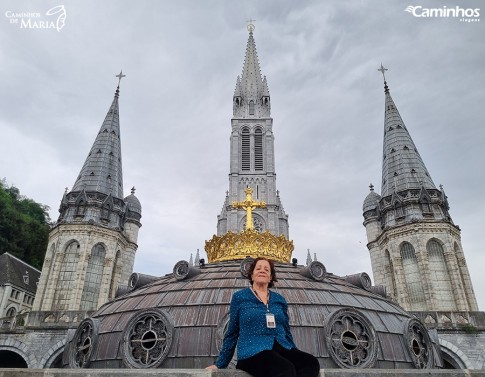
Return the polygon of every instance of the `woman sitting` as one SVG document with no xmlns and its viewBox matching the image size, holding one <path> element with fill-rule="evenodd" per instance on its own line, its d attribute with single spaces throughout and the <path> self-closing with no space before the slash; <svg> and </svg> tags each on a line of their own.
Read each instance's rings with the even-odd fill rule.
<svg viewBox="0 0 485 377">
<path fill-rule="evenodd" d="M 238 363 L 235 368 L 243 370 L 255 377 L 315 377 L 319 375 L 320 367 L 318 360 L 312 355 L 297 349 L 294 343 L 289 324 L 288 311 L 288 304 L 282 295 L 269 290 L 277 280 L 273 261 L 259 257 L 254 260 L 248 271 L 248 276 L 251 286 L 233 294 L 230 306 L 230 318 L 219 355 L 215 364 L 205 368 L 210 369 L 226 368 L 232 359 L 237 344 Z"/>
</svg>

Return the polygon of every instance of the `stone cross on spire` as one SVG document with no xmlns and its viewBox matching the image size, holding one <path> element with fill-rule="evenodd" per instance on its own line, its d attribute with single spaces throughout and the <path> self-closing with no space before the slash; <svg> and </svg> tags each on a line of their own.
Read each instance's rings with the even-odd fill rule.
<svg viewBox="0 0 485 377">
<path fill-rule="evenodd" d="M 384 80 L 384 82 L 386 82 L 385 73 L 385 71 L 389 70 L 385 68 L 384 68 L 382 64 L 381 62 L 381 66 L 380 69 L 377 70 L 380 71 L 382 73 Z"/>
<path fill-rule="evenodd" d="M 255 27 L 253 23 L 253 22 L 257 20 L 250 19 L 246 21 L 248 22 L 248 24 L 247 28 L 250 33 L 252 33 L 254 31 Z"/>
<path fill-rule="evenodd" d="M 121 69 L 120 74 L 116 75 L 115 77 L 119 78 L 119 80 L 118 87 L 119 87 L 121 79 L 124 77 L 126 77 L 126 75 L 123 75 L 122 71 Z"/>
<path fill-rule="evenodd" d="M 267 204 L 263 201 L 259 202 L 252 200 L 252 195 L 253 189 L 249 186 L 245 189 L 246 197 L 245 201 L 239 202 L 233 202 L 232 205 L 233 208 L 240 208 L 246 210 L 247 215 L 246 216 L 246 230 L 254 229 L 254 226 L 252 218 L 252 211 L 257 208 L 265 208 Z"/>
</svg>

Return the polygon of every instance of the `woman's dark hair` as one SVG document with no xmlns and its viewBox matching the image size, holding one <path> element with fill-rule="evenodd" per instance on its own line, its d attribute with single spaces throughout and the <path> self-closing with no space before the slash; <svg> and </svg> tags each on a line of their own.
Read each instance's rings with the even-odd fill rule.
<svg viewBox="0 0 485 377">
<path fill-rule="evenodd" d="M 268 262 L 270 266 L 271 280 L 268 285 L 269 289 L 270 288 L 274 286 L 274 282 L 277 282 L 276 273 L 274 263 L 271 259 L 269 259 L 262 257 L 258 257 L 253 261 L 248 270 L 248 274 L 247 275 L 252 286 L 253 283 L 252 276 L 257 263 L 259 261 L 263 260 Z"/>
</svg>

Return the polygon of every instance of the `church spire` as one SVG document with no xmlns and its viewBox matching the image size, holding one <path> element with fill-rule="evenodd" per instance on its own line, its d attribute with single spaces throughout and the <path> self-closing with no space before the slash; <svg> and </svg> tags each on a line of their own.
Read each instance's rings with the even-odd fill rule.
<svg viewBox="0 0 485 377">
<path fill-rule="evenodd" d="M 119 95 L 119 82 L 112 103 L 96 138 L 93 144 L 77 179 L 72 189 L 73 192 L 85 190 L 87 192 L 98 192 L 103 194 L 110 195 L 115 198 L 123 199 L 123 190 L 122 167 L 119 116 L 119 107 L 118 103 Z M 121 73 L 115 76 L 120 79 L 126 76 Z"/>
<path fill-rule="evenodd" d="M 270 99 L 268 87 L 266 79 L 262 77 L 253 32 L 255 28 L 251 22 L 248 26 L 249 35 L 247 43 L 245 58 L 243 66 L 243 71 L 241 76 L 237 78 L 236 87 L 233 99 L 234 101 L 234 106 L 233 113 L 236 118 L 245 118 L 270 117 Z"/>
<path fill-rule="evenodd" d="M 381 197 L 389 196 L 394 192 L 399 192 L 406 189 L 415 188 L 436 189 L 431 177 L 428 172 L 424 163 L 404 123 L 391 96 L 384 74 L 386 70 L 381 64 L 380 70 L 384 77 L 385 107 L 384 133 L 383 154 L 382 181 Z"/>
</svg>

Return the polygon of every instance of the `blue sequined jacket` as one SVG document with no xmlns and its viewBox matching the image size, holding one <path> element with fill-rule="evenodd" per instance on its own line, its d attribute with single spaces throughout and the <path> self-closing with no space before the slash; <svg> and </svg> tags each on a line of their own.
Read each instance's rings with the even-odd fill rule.
<svg viewBox="0 0 485 377">
<path fill-rule="evenodd" d="M 287 349 L 296 348 L 290 329 L 288 314 L 288 306 L 286 301 L 283 296 L 270 290 L 268 310 L 275 316 L 276 328 L 268 328 L 266 324 L 266 317 L 267 309 L 266 305 L 257 298 L 250 288 L 246 288 L 233 294 L 230 306 L 230 317 L 222 347 L 215 365 L 219 368 L 225 368 L 230 362 L 232 358 L 237 344 L 237 358 L 240 360 L 248 358 L 264 350 L 272 350 L 275 339 L 282 347 Z"/>
</svg>

